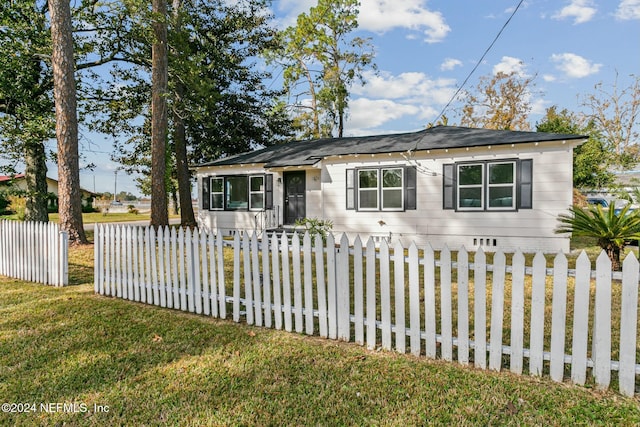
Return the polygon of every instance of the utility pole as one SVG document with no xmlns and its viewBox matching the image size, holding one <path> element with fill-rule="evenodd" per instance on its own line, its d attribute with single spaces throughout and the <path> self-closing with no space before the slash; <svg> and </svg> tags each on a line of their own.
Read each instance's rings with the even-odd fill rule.
<svg viewBox="0 0 640 427">
<path fill-rule="evenodd" d="M 117 168 L 114 172 L 114 191 L 113 200 L 114 202 L 118 200 L 116 200 L 117 188 L 117 176 L 118 172 Z"/>
</svg>

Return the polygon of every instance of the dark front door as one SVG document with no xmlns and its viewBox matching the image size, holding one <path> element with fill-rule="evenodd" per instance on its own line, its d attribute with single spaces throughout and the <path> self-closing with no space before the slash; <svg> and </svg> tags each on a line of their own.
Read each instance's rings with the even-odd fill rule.
<svg viewBox="0 0 640 427">
<path fill-rule="evenodd" d="M 284 172 L 284 224 L 289 225 L 294 224 L 296 220 L 305 218 L 306 213 L 305 206 L 305 171 L 300 172 Z"/>
</svg>

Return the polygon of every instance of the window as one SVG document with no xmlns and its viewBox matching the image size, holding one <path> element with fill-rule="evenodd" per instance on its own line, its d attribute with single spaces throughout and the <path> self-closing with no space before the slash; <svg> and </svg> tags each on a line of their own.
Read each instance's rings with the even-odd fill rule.
<svg viewBox="0 0 640 427">
<path fill-rule="evenodd" d="M 380 168 L 348 169 L 346 175 L 346 208 L 362 211 L 402 211 L 408 209 L 416 209 L 416 169 L 412 167 L 393 167 L 391 168 Z"/>
<path fill-rule="evenodd" d="M 382 169 L 382 210 L 403 210 L 403 168 L 394 168 L 392 169 Z"/>
<path fill-rule="evenodd" d="M 346 209 L 351 210 L 355 209 L 355 169 L 348 169 L 346 172 Z"/>
<path fill-rule="evenodd" d="M 230 175 L 232 176 L 209 177 L 205 177 L 202 184 L 203 198 L 203 209 L 214 210 L 261 210 L 273 208 L 273 175 Z"/>
<path fill-rule="evenodd" d="M 505 163 L 492 163 L 488 164 L 488 209 L 515 209 L 515 162 L 507 162 Z"/>
<path fill-rule="evenodd" d="M 248 207 L 248 176 L 230 176 L 225 178 L 225 192 L 226 196 L 225 201 L 225 210 L 246 210 Z"/>
<path fill-rule="evenodd" d="M 378 202 L 378 169 L 366 169 L 362 170 L 358 170 L 358 210 L 378 210 L 379 207 Z"/>
<path fill-rule="evenodd" d="M 464 211 L 507 210 L 526 209 L 532 209 L 532 160 L 528 159 L 521 160 L 507 160 L 487 162 L 448 164 L 443 166 L 443 208 Z"/>
<path fill-rule="evenodd" d="M 483 209 L 483 192 L 484 188 L 483 183 L 484 169 L 484 165 L 480 164 L 470 164 L 468 165 L 462 165 L 458 166 L 458 174 L 457 178 L 458 186 L 458 209 Z"/>
<path fill-rule="evenodd" d="M 224 178 L 216 177 L 212 177 L 210 184 L 210 209 L 215 210 L 220 210 L 224 209 Z"/>
<path fill-rule="evenodd" d="M 251 210 L 262 210 L 265 205 L 264 200 L 265 202 L 264 176 L 250 176 L 250 194 L 249 196 L 250 206 L 249 206 Z"/>
</svg>

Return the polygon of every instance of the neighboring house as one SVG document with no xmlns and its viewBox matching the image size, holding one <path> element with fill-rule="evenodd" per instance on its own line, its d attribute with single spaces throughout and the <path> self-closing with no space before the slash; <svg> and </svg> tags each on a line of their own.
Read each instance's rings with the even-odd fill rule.
<svg viewBox="0 0 640 427">
<path fill-rule="evenodd" d="M 435 248 L 448 247 L 474 249 L 478 247 L 552 251 L 569 251 L 569 237 L 555 234 L 558 214 L 565 212 L 572 203 L 572 166 L 573 148 L 586 141 L 586 137 L 577 135 L 505 131 L 439 126 L 412 133 L 293 142 L 204 163 L 196 167 L 200 198 L 199 224 L 232 235 L 236 230 L 261 232 L 275 227 L 289 226 L 304 217 L 332 220 L 334 234 L 347 233 L 352 242 L 357 234 L 365 241 L 371 236 L 378 241 L 383 238 L 393 242 L 399 239 L 405 244 L 414 241 L 418 244 L 430 243 Z"/>
<path fill-rule="evenodd" d="M 11 176 L 0 176 L 0 191 L 12 190 L 25 191 L 27 190 L 25 175 L 23 174 L 18 174 Z M 54 179 L 47 177 L 47 191 L 51 196 L 49 199 L 49 209 L 57 209 L 58 202 L 57 198 L 58 194 L 58 181 Z M 90 207 L 96 194 L 90 191 L 81 188 L 82 205 Z"/>
</svg>

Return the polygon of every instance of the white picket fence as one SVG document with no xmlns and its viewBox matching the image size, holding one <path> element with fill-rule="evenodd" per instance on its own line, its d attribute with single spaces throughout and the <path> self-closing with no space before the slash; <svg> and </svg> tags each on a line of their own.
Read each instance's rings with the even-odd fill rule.
<svg viewBox="0 0 640 427">
<path fill-rule="evenodd" d="M 568 364 L 572 383 L 583 384 L 591 377 L 598 388 L 609 388 L 613 373 L 617 373 L 620 393 L 633 396 L 640 367 L 636 362 L 639 264 L 633 253 L 625 259 L 620 281 L 612 280 L 610 260 L 602 252 L 593 271 L 587 255 L 583 252 L 577 260 L 575 270 L 569 270 L 567 258 L 562 254 L 556 255 L 553 269 L 547 269 L 543 253 L 536 254 L 530 267 L 521 251 L 513 254 L 511 265 L 506 265 L 506 255 L 499 251 L 494 254 L 492 265 L 487 264 L 485 253 L 479 248 L 470 264 L 468 251 L 459 250 L 454 263 L 450 249 L 444 247 L 437 260 L 435 251 L 428 245 L 420 249 L 412 243 L 407 250 L 399 243 L 390 248 L 384 240 L 377 249 L 371 238 L 364 246 L 358 237 L 351 246 L 344 235 L 337 246 L 332 235 L 324 243 L 318 235 L 313 241 L 309 235 L 253 236 L 236 234 L 233 241 L 227 241 L 212 232 L 184 230 L 143 228 L 97 225 L 95 233 L 95 292 L 102 294 L 222 318 L 230 311 L 234 322 L 243 319 L 249 324 L 348 341 L 352 339 L 362 345 L 446 360 L 497 371 L 508 365 L 511 372 L 521 374 L 525 371 L 524 359 L 528 359 L 528 373 L 535 376 L 548 375 L 555 381 L 563 381 Z M 621 288 L 621 314 L 618 320 L 612 319 L 612 294 L 614 287 Z M 509 337 L 503 339 L 505 310 L 510 312 Z M 612 333 L 619 334 L 619 349 L 612 349 Z M 525 313 L 530 313 L 530 327 L 525 331 Z M 232 268 L 233 274 L 225 274 L 225 265 Z M 546 293 L 552 293 L 551 302 L 545 302 Z M 545 330 L 545 315 L 552 320 Z M 618 354 L 618 361 L 612 360 L 612 354 Z"/>
<path fill-rule="evenodd" d="M 68 233 L 59 230 L 59 225 L 55 223 L 33 222 L 26 222 L 3 220 L 0 223 L 0 275 L 16 278 L 22 280 L 42 283 L 47 285 L 60 286 L 68 285 Z"/>
</svg>

